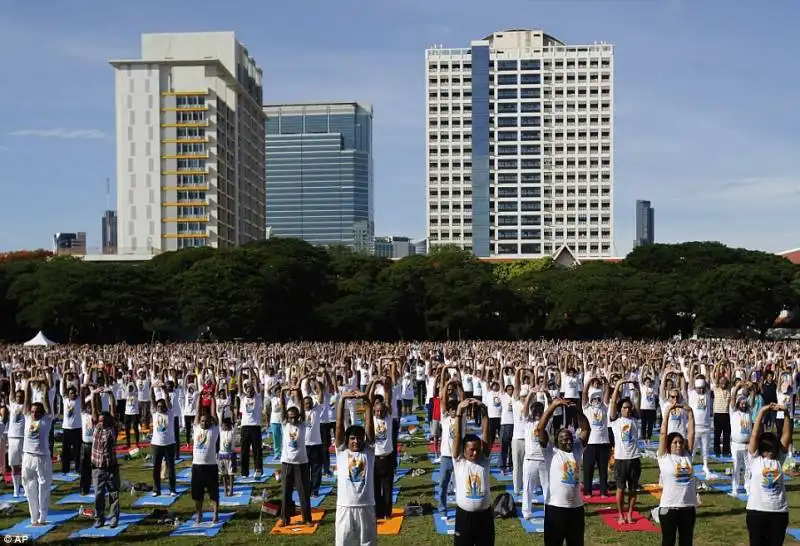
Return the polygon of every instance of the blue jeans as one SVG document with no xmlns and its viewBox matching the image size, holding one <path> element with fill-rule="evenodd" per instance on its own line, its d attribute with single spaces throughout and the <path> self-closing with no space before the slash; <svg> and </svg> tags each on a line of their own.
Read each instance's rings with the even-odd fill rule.
<svg viewBox="0 0 800 546">
<path fill-rule="evenodd" d="M 274 457 L 279 458 L 281 457 L 282 449 L 282 425 L 279 423 L 272 423 L 270 427 L 273 440 Z"/>
<path fill-rule="evenodd" d="M 440 494 L 439 503 L 440 507 L 446 507 L 447 505 L 448 488 L 454 472 L 453 461 L 452 457 L 448 456 L 442 456 L 441 459 L 439 471 L 440 475 L 440 483 L 439 481 Z"/>
</svg>

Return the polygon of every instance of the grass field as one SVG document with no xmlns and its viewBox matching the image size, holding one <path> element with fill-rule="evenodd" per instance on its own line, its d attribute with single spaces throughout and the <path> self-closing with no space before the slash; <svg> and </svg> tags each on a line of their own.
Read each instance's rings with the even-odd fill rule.
<svg viewBox="0 0 800 546">
<path fill-rule="evenodd" d="M 224 509 L 220 512 L 234 511 L 235 515 L 216 538 L 170 538 L 173 527 L 147 519 L 130 527 L 110 543 L 136 543 L 144 545 L 196 544 L 301 544 L 305 546 L 329 546 L 334 544 L 335 494 L 330 494 L 322 505 L 326 512 L 321 526 L 314 535 L 289 537 L 268 534 L 277 519 L 264 515 L 265 534 L 253 534 L 253 524 L 259 520 L 260 504 L 252 503 L 247 507 Z M 745 522 L 745 504 L 719 492 L 709 491 L 702 494 L 703 505 L 699 507 L 695 533 L 695 544 L 736 546 L 748 544 Z M 639 532 L 617 533 L 603 523 L 596 510 L 604 506 L 586 505 L 586 545 L 617 544 L 621 546 L 648 546 L 660 544 L 660 534 Z M 397 505 L 403 506 L 410 501 L 435 503 L 430 473 L 434 467 L 426 459 L 427 447 L 421 436 L 407 452 L 419 456 L 422 462 L 412 465 L 426 469 L 426 475 L 414 478 L 409 475 L 399 480 L 400 493 Z M 379 543 L 389 545 L 429 544 L 436 545 L 452 544 L 453 536 L 440 535 L 435 532 L 432 516 L 405 518 L 399 536 L 379 536 Z M 496 520 L 497 545 L 543 545 L 542 535 L 525 533 L 517 519 Z M 69 542 L 68 536 L 76 530 L 91 526 L 92 520 L 75 518 L 58 527 L 40 540 L 36 544 L 61 544 Z M 123 463 L 122 480 L 151 483 L 152 470 L 145 468 L 141 459 Z M 790 527 L 800 527 L 800 476 L 789 481 Z M 54 503 L 64 496 L 78 491 L 77 483 L 60 484 L 52 494 L 51 509 L 78 509 L 73 505 L 56 507 Z M 17 504 L 13 515 L 0 518 L 0 529 L 6 529 L 28 517 L 26 503 Z M 170 510 L 184 520 L 191 516 L 193 506 L 188 493 L 181 496 Z M 657 469 L 653 459 L 643 459 L 643 483 L 657 483 Z M 121 511 L 126 512 L 150 513 L 150 509 L 134 509 L 131 503 L 137 498 L 128 493 L 121 493 Z M 639 497 L 639 511 L 646 515 L 659 501 L 643 491 Z M 280 495 L 278 482 L 270 478 L 266 487 L 271 498 Z M 494 496 L 505 490 L 505 485 L 494 482 L 492 490 Z M 724 473 L 724 465 L 712 465 L 712 471 Z M 795 445 L 800 445 L 800 435 L 795 434 Z M 257 486 L 252 494 L 259 494 L 261 486 Z M 786 544 L 797 544 L 788 537 Z M 186 462 L 178 469 L 187 467 Z"/>
</svg>

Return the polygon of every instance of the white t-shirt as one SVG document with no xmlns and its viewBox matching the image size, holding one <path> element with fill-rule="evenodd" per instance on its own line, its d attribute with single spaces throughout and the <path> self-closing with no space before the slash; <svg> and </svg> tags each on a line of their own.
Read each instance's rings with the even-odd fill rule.
<svg viewBox="0 0 800 546">
<path fill-rule="evenodd" d="M 199 425 L 195 424 L 193 427 L 193 457 L 192 464 L 197 465 L 206 465 L 217 464 L 217 459 L 216 444 L 220 433 L 218 425 L 212 424 L 208 429 L 204 429 Z"/>
<path fill-rule="evenodd" d="M 33 419 L 30 415 L 25 415 L 25 425 L 23 445 L 23 453 L 37 455 L 50 456 L 49 443 L 49 434 L 53 419 L 51 415 L 45 413 L 38 421 Z"/>
<path fill-rule="evenodd" d="M 671 413 L 669 413 L 670 402 L 663 402 L 661 405 L 662 418 L 668 418 L 668 428 L 667 433 L 670 434 L 674 432 L 679 432 L 685 439 L 688 432 L 688 419 L 686 411 L 682 408 Z"/>
<path fill-rule="evenodd" d="M 174 419 L 172 418 L 166 413 L 152 412 L 152 419 L 153 425 L 151 445 L 162 446 L 170 445 L 175 443 Z"/>
<path fill-rule="evenodd" d="M 72 430 L 81 428 L 81 405 L 80 400 L 77 396 L 73 401 L 66 397 L 63 400 L 63 412 L 62 429 L 67 430 Z"/>
<path fill-rule="evenodd" d="M 518 399 L 513 401 L 512 407 L 513 411 L 514 424 L 512 438 L 514 440 L 524 440 L 525 436 L 525 420 L 522 415 L 523 399 Z"/>
<path fill-rule="evenodd" d="M 393 421 L 390 415 L 387 415 L 388 419 L 381 419 L 377 417 L 373 417 L 375 434 L 375 441 L 374 452 L 376 456 L 382 456 L 391 454 L 394 450 L 392 445 Z"/>
<path fill-rule="evenodd" d="M 452 452 L 455 435 L 455 423 L 457 418 L 452 418 L 447 414 L 443 412 L 440 423 L 442 428 L 440 451 L 441 457 L 452 457 Z"/>
<path fill-rule="evenodd" d="M 514 408 L 513 397 L 504 392 L 500 396 L 502 405 L 501 414 L 501 425 L 514 425 Z"/>
<path fill-rule="evenodd" d="M 139 402 L 137 393 L 135 390 L 131 393 L 126 393 L 125 402 L 126 400 L 125 409 L 125 415 L 139 415 Z"/>
<path fill-rule="evenodd" d="M 654 387 L 650 387 L 644 386 L 642 389 L 641 406 L 639 407 L 643 410 L 656 410 L 656 404 L 657 392 Z"/>
<path fill-rule="evenodd" d="M 271 396 L 270 399 L 270 424 L 280 424 L 282 421 L 282 413 L 281 400 L 280 396 Z"/>
<path fill-rule="evenodd" d="M 487 409 L 488 418 L 501 418 L 503 405 L 502 400 L 502 391 L 487 390 L 487 394 L 485 402 Z"/>
<path fill-rule="evenodd" d="M 536 433 L 536 427 L 538 426 L 539 420 L 534 421 L 530 420 L 525 420 L 525 454 L 524 458 L 527 460 L 533 460 L 544 461 L 545 458 L 543 449 L 540 442 L 539 437 Z M 550 431 L 550 423 L 548 423 L 548 434 Z"/>
<path fill-rule="evenodd" d="M 91 414 L 87 413 L 83 413 L 82 418 L 82 442 L 86 444 L 90 444 L 93 442 L 94 430 L 94 425 Z"/>
<path fill-rule="evenodd" d="M 574 508 L 583 506 L 583 501 L 580 489 L 580 473 L 583 449 L 581 441 L 575 437 L 572 453 L 566 452 L 554 446 L 543 449 L 545 463 L 549 476 L 549 486 L 546 492 L 545 504 L 557 507 L 568 508 Z"/>
<path fill-rule="evenodd" d="M 608 431 L 608 407 L 602 403 L 598 406 L 587 405 L 583 407 L 583 411 L 589 421 L 590 427 L 590 432 L 588 444 L 605 444 L 610 443 Z"/>
<path fill-rule="evenodd" d="M 241 426 L 260 426 L 261 424 L 260 418 L 261 414 L 261 394 L 256 392 L 253 398 L 243 396 L 241 399 L 240 409 L 241 413 Z"/>
<path fill-rule="evenodd" d="M 235 452 L 235 442 L 236 440 L 235 427 L 228 430 L 220 429 L 219 432 L 220 444 L 219 455 L 228 458 Z"/>
<path fill-rule="evenodd" d="M 9 412 L 8 437 L 11 438 L 24 438 L 25 423 L 24 406 L 15 402 L 10 402 L 8 406 Z"/>
<path fill-rule="evenodd" d="M 326 408 L 319 404 L 315 404 L 313 408 L 305 411 L 306 422 L 305 420 L 306 431 L 305 442 L 306 446 L 321 445 L 321 438 L 320 425 L 322 414 L 326 409 Z"/>
<path fill-rule="evenodd" d="M 745 444 L 749 443 L 753 427 L 752 415 L 748 412 L 742 412 L 738 410 L 730 410 L 731 437 L 731 441 L 740 444 Z"/>
<path fill-rule="evenodd" d="M 641 457 L 638 441 L 640 435 L 638 421 L 634 419 L 622 417 L 618 417 L 616 420 L 611 422 L 610 426 L 614 434 L 615 442 L 615 459 L 620 460 L 626 460 L 637 459 Z"/>
<path fill-rule="evenodd" d="M 149 379 L 145 379 L 137 378 L 136 381 L 137 394 L 139 402 L 150 402 L 150 398 L 151 384 Z"/>
<path fill-rule="evenodd" d="M 197 389 L 193 387 L 191 390 L 189 389 L 186 390 L 183 396 L 183 416 L 195 416 L 196 412 L 196 406 L 198 393 Z"/>
<path fill-rule="evenodd" d="M 424 381 L 425 379 L 425 366 L 424 364 L 420 364 L 418 363 L 415 367 L 415 377 L 416 381 Z"/>
<path fill-rule="evenodd" d="M 490 508 L 492 502 L 489 479 L 489 468 L 490 460 L 482 455 L 475 464 L 462 457 L 453 460 L 456 496 L 456 502 L 459 508 L 468 512 L 478 512 Z"/>
<path fill-rule="evenodd" d="M 747 457 L 747 462 L 750 472 L 750 483 L 748 499 L 746 509 L 764 512 L 776 512 L 787 513 L 789 509 L 785 486 L 785 480 L 780 461 L 773 459 L 766 459 L 757 454 L 751 455 L 748 450 Z"/>
<path fill-rule="evenodd" d="M 473 383 L 474 383 L 472 374 L 466 373 L 462 375 L 462 389 L 466 392 L 473 392 L 473 387 L 474 389 Z"/>
<path fill-rule="evenodd" d="M 702 394 L 698 393 L 693 389 L 689 389 L 688 394 L 689 404 L 692 409 L 694 417 L 696 433 L 705 433 L 711 430 L 712 424 L 713 405 L 711 399 L 711 394 L 707 391 Z"/>
<path fill-rule="evenodd" d="M 561 388 L 564 394 L 564 398 L 569 399 L 578 399 L 581 397 L 580 388 L 580 381 L 578 375 L 572 376 L 565 373 L 561 373 Z"/>
<path fill-rule="evenodd" d="M 375 506 L 373 482 L 374 476 L 374 461 L 375 455 L 374 448 L 366 444 L 361 452 L 353 452 L 340 446 L 336 451 L 337 469 L 337 507 L 354 507 Z"/>
<path fill-rule="evenodd" d="M 659 506 L 663 508 L 679 508 L 696 506 L 696 494 L 695 481 L 693 475 L 692 461 L 689 457 L 669 454 L 658 457 L 661 480 L 663 488 Z"/>
<path fill-rule="evenodd" d="M 283 429 L 282 434 L 283 440 L 282 444 L 281 463 L 302 464 L 308 462 L 306 450 L 306 426 L 303 422 L 298 426 L 286 422 L 282 424 Z"/>
</svg>

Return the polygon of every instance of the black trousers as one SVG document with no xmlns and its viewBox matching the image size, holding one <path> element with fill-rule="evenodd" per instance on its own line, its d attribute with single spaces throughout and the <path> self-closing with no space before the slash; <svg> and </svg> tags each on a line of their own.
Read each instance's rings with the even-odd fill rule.
<svg viewBox="0 0 800 546">
<path fill-rule="evenodd" d="M 642 428 L 641 429 L 641 434 L 642 439 L 649 441 L 652 439 L 653 430 L 656 422 L 656 410 L 640 410 Z"/>
<path fill-rule="evenodd" d="M 322 445 L 319 444 L 315 445 L 306 445 L 306 452 L 308 460 L 310 489 L 314 496 L 318 494 L 321 486 L 322 476 L 323 452 Z"/>
<path fill-rule="evenodd" d="M 138 414 L 134 415 L 130 415 L 126 414 L 124 417 L 124 421 L 126 445 L 129 449 L 131 444 L 130 439 L 131 426 L 133 428 L 135 435 L 135 442 L 138 447 L 140 440 L 140 417 Z"/>
<path fill-rule="evenodd" d="M 393 419 L 392 442 L 393 450 L 393 462 L 395 469 L 398 465 L 398 447 L 397 447 L 400 429 L 400 419 Z M 400 412 L 398 411 L 395 415 L 399 416 Z"/>
<path fill-rule="evenodd" d="M 583 456 L 583 482 L 586 490 L 584 492 L 587 496 L 591 494 L 595 466 L 597 466 L 599 471 L 599 481 L 600 491 L 602 495 L 608 495 L 608 465 L 610 458 L 611 448 L 610 444 L 588 444 L 585 448 Z"/>
<path fill-rule="evenodd" d="M 513 437 L 513 425 L 501 425 L 500 430 L 501 454 L 498 468 L 508 470 L 512 469 L 512 456 L 511 445 Z"/>
<path fill-rule="evenodd" d="M 670 508 L 665 510 L 665 512 L 659 512 L 659 519 L 662 531 L 662 546 L 675 546 L 677 537 L 679 546 L 692 546 L 696 514 L 696 507 L 687 507 L 683 508 Z"/>
<path fill-rule="evenodd" d="M 282 463 L 281 480 L 282 493 L 281 516 L 284 524 L 288 524 L 290 519 L 295 514 L 294 503 L 292 500 L 292 494 L 295 489 L 297 490 L 300 502 L 300 509 L 304 522 L 311 522 L 310 490 L 309 483 L 309 471 L 307 463 L 299 464 Z"/>
<path fill-rule="evenodd" d="M 713 420 L 714 427 L 713 446 L 714 454 L 717 456 L 731 454 L 731 432 L 730 415 L 727 413 L 714 413 Z"/>
<path fill-rule="evenodd" d="M 263 457 L 262 450 L 261 427 L 256 425 L 241 426 L 242 441 L 241 448 L 241 460 L 242 464 L 241 473 L 242 477 L 247 477 L 249 473 L 250 453 L 252 447 L 253 453 L 255 470 L 258 472 L 263 472 Z"/>
<path fill-rule="evenodd" d="M 75 472 L 80 472 L 80 459 L 82 439 L 82 428 L 74 429 L 63 429 L 62 450 L 62 456 L 61 473 L 68 473 L 70 469 L 71 463 L 74 463 Z"/>
<path fill-rule="evenodd" d="M 331 441 L 335 427 L 335 423 L 320 423 L 320 432 L 322 444 L 322 469 L 324 474 L 330 474 L 330 449 Z"/>
<path fill-rule="evenodd" d="M 424 406 L 424 402 L 426 391 L 425 381 L 416 381 L 417 392 L 416 393 L 417 400 L 417 404 L 420 408 Z"/>
<path fill-rule="evenodd" d="M 161 492 L 161 472 L 162 464 L 166 463 L 167 467 L 169 488 L 170 492 L 176 492 L 176 480 L 175 459 L 176 445 L 175 443 L 164 446 L 152 446 L 153 460 L 153 476 L 154 490 L 157 494 Z"/>
<path fill-rule="evenodd" d="M 583 506 L 575 508 L 565 508 L 545 505 L 544 532 L 544 546 L 563 546 L 566 541 L 566 546 L 583 546 L 584 542 L 585 516 Z"/>
<path fill-rule="evenodd" d="M 495 440 L 498 436 L 500 428 L 500 418 L 489 418 L 489 422 L 488 435 L 487 441 L 490 447 L 493 446 Z"/>
<path fill-rule="evenodd" d="M 87 495 L 90 493 L 90 489 L 92 485 L 92 472 L 91 457 L 92 443 L 81 443 L 80 460 L 80 478 L 79 485 L 81 495 Z"/>
<path fill-rule="evenodd" d="M 456 511 L 454 541 L 454 546 L 494 546 L 495 540 L 495 532 L 494 515 L 491 508 L 478 512 L 470 512 L 457 507 Z"/>
<path fill-rule="evenodd" d="M 375 457 L 373 483 L 376 519 L 381 519 L 390 516 L 392 512 L 392 493 L 395 471 L 393 458 L 392 454 Z"/>
<path fill-rule="evenodd" d="M 184 424 L 186 443 L 188 445 L 192 445 L 193 423 L 194 425 L 195 416 L 184 416 Z"/>
<path fill-rule="evenodd" d="M 173 457 L 174 461 L 180 458 L 180 418 L 176 414 L 173 418 L 174 430 L 174 437 L 175 447 Z"/>
<path fill-rule="evenodd" d="M 578 410 L 581 406 L 581 400 L 577 398 L 567 398 L 567 400 L 573 404 L 565 408 L 565 419 L 563 425 L 564 427 L 568 427 L 571 424 L 575 430 L 578 428 L 578 421 L 577 416 Z"/>
<path fill-rule="evenodd" d="M 785 512 L 767 512 L 748 510 L 746 517 L 746 523 L 749 535 L 749 542 L 750 546 L 783 546 L 789 521 L 789 514 Z"/>
</svg>

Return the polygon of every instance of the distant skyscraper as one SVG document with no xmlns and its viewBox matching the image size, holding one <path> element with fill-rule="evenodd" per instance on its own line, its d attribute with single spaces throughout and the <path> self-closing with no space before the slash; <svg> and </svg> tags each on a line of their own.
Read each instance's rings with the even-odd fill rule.
<svg viewBox="0 0 800 546">
<path fill-rule="evenodd" d="M 540 30 L 505 30 L 472 42 L 469 48 L 453 49 L 438 47 L 426 50 L 427 149 L 427 234 L 429 249 L 442 245 L 457 245 L 481 257 L 547 257 L 567 245 L 577 258 L 599 258 L 611 256 L 613 241 L 613 45 L 601 42 L 590 45 L 568 45 Z"/>
<path fill-rule="evenodd" d="M 374 252 L 376 256 L 387 258 L 402 258 L 416 254 L 416 245 L 407 237 L 395 237 L 375 237 Z"/>
<path fill-rule="evenodd" d="M 267 117 L 266 132 L 266 223 L 272 237 L 289 237 L 302 239 L 316 245 L 345 245 L 357 251 L 372 252 L 374 243 L 372 130 L 373 112 L 371 106 L 356 102 L 274 104 L 263 107 Z"/>
<path fill-rule="evenodd" d="M 195 246 L 231 247 L 264 238 L 264 115 L 262 109 L 262 72 L 244 46 L 237 41 L 233 31 L 170 34 L 142 34 L 140 59 L 110 61 L 115 68 L 116 90 L 117 210 L 119 225 L 119 252 L 126 254 L 152 254 Z"/>
<path fill-rule="evenodd" d="M 86 232 L 68 233 L 62 233 L 60 232 L 53 235 L 53 252 L 57 255 L 76 255 L 80 256 L 86 254 Z"/>
<path fill-rule="evenodd" d="M 636 200 L 636 237 L 633 244 L 634 248 L 647 245 L 654 243 L 654 210 L 651 206 L 650 201 L 644 200 Z"/>
<path fill-rule="evenodd" d="M 117 215 L 115 210 L 106 210 L 102 218 L 102 254 L 115 254 L 117 251 Z"/>
</svg>

